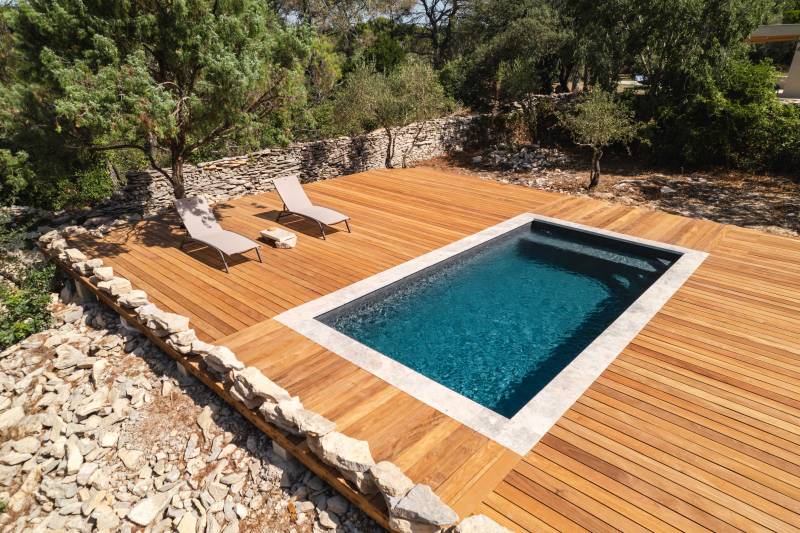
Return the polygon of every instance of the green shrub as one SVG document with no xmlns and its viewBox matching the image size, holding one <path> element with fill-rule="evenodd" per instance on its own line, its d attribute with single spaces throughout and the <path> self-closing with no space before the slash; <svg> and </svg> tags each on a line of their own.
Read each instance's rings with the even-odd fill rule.
<svg viewBox="0 0 800 533">
<path fill-rule="evenodd" d="M 655 102 L 647 97 L 640 99 L 640 115 L 653 119 L 646 135 L 649 144 L 656 150 L 653 154 L 657 160 L 691 166 L 722 165 L 755 171 L 770 170 L 785 172 L 796 169 L 800 161 L 800 110 L 795 106 L 781 104 L 776 96 L 774 86 L 777 73 L 770 62 L 753 64 L 746 60 L 733 60 L 722 66 L 714 79 L 704 80 L 699 87 L 688 89 L 683 96 L 663 96 Z"/>
<path fill-rule="evenodd" d="M 28 268 L 18 288 L 6 283 L 0 283 L 0 349 L 4 349 L 24 339 L 30 335 L 46 329 L 51 323 L 52 318 L 48 306 L 50 302 L 50 291 L 52 286 L 55 270 L 54 265 L 49 265 L 39 268 Z"/>
<path fill-rule="evenodd" d="M 57 209 L 82 207 L 92 205 L 110 196 L 116 190 L 108 169 L 105 165 L 98 165 L 78 171 L 72 179 L 58 180 L 52 206 Z"/>
<path fill-rule="evenodd" d="M 56 268 L 52 265 L 28 267 L 20 276 L 14 276 L 18 281 L 16 286 L 0 277 L 0 350 L 16 343 L 32 334 L 47 328 L 51 322 L 51 315 L 49 309 L 50 296 Z M 0 267 L 15 266 L 10 263 L 18 259 L 8 251 L 24 247 L 24 233 L 34 221 L 28 220 L 16 220 L 12 222 L 6 213 L 0 213 Z"/>
<path fill-rule="evenodd" d="M 22 192 L 29 186 L 34 174 L 28 160 L 28 154 L 24 151 L 19 151 L 15 153 L 6 149 L 0 149 L 0 203 L 7 205 L 13 204 L 19 197 Z"/>
</svg>

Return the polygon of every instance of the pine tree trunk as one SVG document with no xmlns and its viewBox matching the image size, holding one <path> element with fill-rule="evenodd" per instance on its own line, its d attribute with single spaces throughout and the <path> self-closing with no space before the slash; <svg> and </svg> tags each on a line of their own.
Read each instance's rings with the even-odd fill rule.
<svg viewBox="0 0 800 533">
<path fill-rule="evenodd" d="M 183 170 L 183 156 L 179 154 L 173 154 L 172 159 L 172 174 L 171 180 L 175 198 L 180 199 L 185 197 L 185 192 Z"/>
</svg>

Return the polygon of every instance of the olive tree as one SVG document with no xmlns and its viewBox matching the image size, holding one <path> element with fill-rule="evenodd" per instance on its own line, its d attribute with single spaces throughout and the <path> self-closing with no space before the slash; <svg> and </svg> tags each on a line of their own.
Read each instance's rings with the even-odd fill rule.
<svg viewBox="0 0 800 533">
<path fill-rule="evenodd" d="M 441 116 L 453 108 L 453 102 L 445 96 L 443 88 L 431 66 L 412 56 L 390 73 L 376 72 L 373 66 L 366 64 L 360 65 L 350 74 L 336 98 L 335 108 L 340 127 L 345 133 L 356 134 L 380 128 L 384 130 L 388 139 L 385 166 L 392 169 L 395 153 L 396 129 L 415 122 L 420 122 Z"/>
<path fill-rule="evenodd" d="M 570 132 L 575 143 L 579 146 L 587 147 L 592 150 L 592 160 L 588 189 L 592 189 L 598 185 L 600 178 L 600 161 L 603 155 L 603 148 L 615 143 L 629 143 L 634 137 L 638 129 L 633 117 L 633 112 L 612 94 L 601 90 L 594 90 L 583 95 L 572 108 L 561 116 L 561 123 Z"/>
</svg>

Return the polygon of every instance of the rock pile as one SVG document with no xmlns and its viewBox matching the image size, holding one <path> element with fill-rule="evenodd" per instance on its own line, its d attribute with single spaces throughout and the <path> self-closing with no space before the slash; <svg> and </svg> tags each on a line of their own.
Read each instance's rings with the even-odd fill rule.
<svg viewBox="0 0 800 533">
<path fill-rule="evenodd" d="M 494 168 L 514 172 L 537 172 L 566 165 L 569 161 L 564 153 L 555 148 L 547 148 L 536 145 L 530 145 L 514 148 L 501 145 L 488 151 L 484 154 L 475 156 L 472 160 L 473 164 L 489 168 Z"/>
<path fill-rule="evenodd" d="M 7 502 L 7 511 L 0 515 L 0 529 L 7 531 L 135 531 L 221 532 L 252 531 L 378 531 L 377 527 L 298 463 L 275 454 L 264 435 L 217 398 L 208 388 L 186 375 L 143 336 L 121 327 L 118 317 L 97 305 L 56 305 L 57 327 L 33 336 L 0 354 L 0 499 Z M 65 316 L 79 317 L 67 322 Z"/>
</svg>

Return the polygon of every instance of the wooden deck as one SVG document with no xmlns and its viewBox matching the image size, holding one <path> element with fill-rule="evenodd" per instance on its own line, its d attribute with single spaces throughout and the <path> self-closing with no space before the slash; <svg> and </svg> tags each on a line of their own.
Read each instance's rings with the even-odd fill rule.
<svg viewBox="0 0 800 533">
<path fill-rule="evenodd" d="M 101 242 L 85 238 L 71 241 L 93 257 L 101 257 L 165 310 L 187 315 L 202 339 L 231 347 L 246 364 L 255 366 L 301 399 L 306 406 L 334 420 L 343 433 L 369 441 L 375 460 L 392 460 L 417 482 L 427 483 L 462 516 L 482 511 L 513 530 L 760 530 L 789 531 L 800 528 L 800 241 L 708 222 L 416 168 L 362 173 L 306 186 L 312 200 L 352 215 L 354 233 L 331 232 L 327 241 L 318 240 L 316 225 L 284 219 L 281 224 L 301 235 L 294 250 L 262 249 L 263 265 L 250 257 L 233 262 L 229 276 L 221 271 L 218 257 L 206 250 L 185 254 L 177 248 L 183 234 L 174 219 L 147 221 L 117 230 Z M 528 211 L 710 252 L 709 258 L 641 333 L 526 457 L 513 453 L 272 320 L 279 313 L 521 213 Z M 222 226 L 256 238 L 259 230 L 273 224 L 280 202 L 275 194 L 263 194 L 216 205 Z M 380 502 L 346 494 L 383 524 Z M 302 444 L 280 441 L 302 456 Z M 314 468 L 313 457 L 300 458 Z"/>
</svg>

